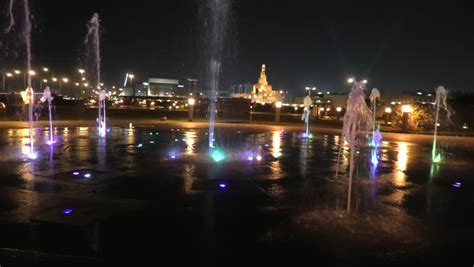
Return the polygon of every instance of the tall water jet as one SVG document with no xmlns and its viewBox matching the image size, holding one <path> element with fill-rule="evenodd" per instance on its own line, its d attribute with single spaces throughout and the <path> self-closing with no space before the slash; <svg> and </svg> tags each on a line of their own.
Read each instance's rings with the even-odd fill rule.
<svg viewBox="0 0 474 267">
<path fill-rule="evenodd" d="M 13 5 L 15 0 L 10 0 L 9 3 L 9 24 L 6 30 L 7 33 L 10 32 L 15 23 L 13 13 Z"/>
<path fill-rule="evenodd" d="M 378 146 L 379 145 L 374 142 L 375 133 L 376 129 L 376 110 L 377 100 L 381 99 L 380 98 L 380 93 L 378 89 L 377 88 L 373 88 L 369 97 L 370 100 L 372 105 L 372 112 L 373 116 L 372 123 L 372 133 L 371 146 L 374 147 Z"/>
<path fill-rule="evenodd" d="M 26 58 L 27 72 L 27 88 L 23 91 L 21 93 L 22 98 L 25 105 L 28 105 L 29 134 L 29 140 L 30 142 L 28 152 L 25 154 L 31 159 L 36 159 L 36 154 L 34 151 L 33 128 L 33 118 L 34 96 L 34 91 L 31 84 L 31 33 L 32 29 L 31 22 L 31 17 L 29 5 L 29 0 L 23 0 L 23 6 L 24 18 L 22 35 L 25 45 Z M 14 0 L 10 0 L 9 5 L 9 9 L 10 23 L 6 31 L 8 34 L 15 23 L 13 14 L 13 10 Z"/>
<path fill-rule="evenodd" d="M 304 137 L 308 138 L 310 137 L 309 128 L 309 123 L 310 111 L 311 113 L 310 107 L 312 104 L 312 100 L 310 96 L 310 93 L 308 93 L 308 95 L 304 98 L 303 105 L 304 103 L 304 108 L 302 116 L 302 120 L 304 121 L 305 126 L 305 130 Z"/>
<path fill-rule="evenodd" d="M 43 95 L 40 99 L 41 102 L 44 103 L 48 102 L 48 112 L 49 118 L 50 136 L 50 140 L 47 141 L 47 144 L 50 145 L 54 144 L 54 136 L 52 122 L 52 114 L 51 110 L 52 102 L 54 98 L 51 94 L 51 92 L 49 86 L 46 86 L 44 90 Z"/>
<path fill-rule="evenodd" d="M 99 136 L 101 137 L 105 137 L 106 135 L 106 92 L 103 88 L 99 93 L 98 110 L 98 126 Z"/>
<path fill-rule="evenodd" d="M 206 0 L 204 5 L 205 15 L 204 27 L 206 28 L 205 36 L 208 54 L 208 75 L 209 97 L 210 104 L 209 107 L 209 148 L 213 149 L 215 146 L 215 127 L 217 96 L 218 98 L 219 81 L 222 63 L 222 56 L 224 49 L 224 43 L 226 38 L 229 19 L 232 4 L 233 0 Z"/>
<path fill-rule="evenodd" d="M 451 113 L 449 109 L 448 110 L 447 99 L 447 91 L 443 86 L 439 86 L 436 90 L 435 107 L 435 125 L 433 138 L 432 155 L 432 159 L 433 163 L 437 163 L 441 162 L 442 158 L 440 153 L 437 150 L 437 136 L 438 128 L 439 112 L 440 108 L 444 109 L 447 113 L 448 120 L 450 121 Z"/>
<path fill-rule="evenodd" d="M 92 61 L 94 66 L 91 74 L 95 76 L 95 89 L 99 91 L 98 96 L 99 100 L 98 103 L 98 116 L 97 120 L 98 122 L 99 136 L 104 138 L 106 131 L 105 132 L 106 122 L 106 113 L 105 111 L 106 107 L 105 103 L 106 99 L 106 93 L 105 89 L 101 89 L 101 64 L 100 41 L 100 21 L 99 16 L 96 12 L 90 20 L 87 25 L 88 32 L 84 43 L 86 47 L 87 51 L 87 56 L 88 60 Z"/>
<path fill-rule="evenodd" d="M 354 168 L 354 161 L 356 145 L 356 138 L 360 130 L 368 130 L 372 125 L 372 113 L 365 101 L 366 96 L 364 92 L 366 85 L 366 81 L 356 82 L 358 81 L 352 81 L 354 82 L 348 97 L 346 112 L 344 116 L 344 121 L 343 125 L 341 142 L 338 156 L 336 172 L 336 178 L 338 174 L 339 164 L 342 148 L 344 141 L 348 143 L 350 151 L 349 168 L 349 178 L 347 202 L 347 212 L 350 212 L 351 204 L 351 200 L 352 184 Z"/>
</svg>

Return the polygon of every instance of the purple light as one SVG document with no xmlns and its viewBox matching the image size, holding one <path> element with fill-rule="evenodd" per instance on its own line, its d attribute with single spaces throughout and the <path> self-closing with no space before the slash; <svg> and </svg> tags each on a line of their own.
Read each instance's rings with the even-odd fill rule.
<svg viewBox="0 0 474 267">
<path fill-rule="evenodd" d="M 45 143 L 48 145 L 52 145 L 56 142 L 55 141 L 49 140 Z"/>
<path fill-rule="evenodd" d="M 253 156 L 248 156 L 247 159 L 249 161 L 253 161 L 254 157 L 253 159 Z"/>
<path fill-rule="evenodd" d="M 63 214 L 71 214 L 73 211 L 73 209 L 68 208 L 63 210 Z"/>
<path fill-rule="evenodd" d="M 171 156 L 172 159 L 176 159 L 176 156 L 174 155 Z"/>
<path fill-rule="evenodd" d="M 257 154 L 256 159 L 257 161 L 261 161 L 262 160 L 262 156 L 258 155 Z"/>
<path fill-rule="evenodd" d="M 226 184 L 222 183 L 220 183 L 219 186 L 221 188 L 226 188 Z"/>
<path fill-rule="evenodd" d="M 455 182 L 453 185 L 453 187 L 460 188 L 461 187 L 461 183 L 459 182 Z"/>
<path fill-rule="evenodd" d="M 78 171 L 76 171 L 72 173 L 74 174 L 72 175 L 78 176 L 80 173 Z"/>
</svg>

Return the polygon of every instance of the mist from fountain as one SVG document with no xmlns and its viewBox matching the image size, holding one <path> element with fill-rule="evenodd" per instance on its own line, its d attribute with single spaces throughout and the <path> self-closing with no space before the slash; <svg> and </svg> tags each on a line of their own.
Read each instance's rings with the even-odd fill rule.
<svg viewBox="0 0 474 267">
<path fill-rule="evenodd" d="M 206 44 L 208 47 L 208 63 L 209 99 L 210 103 L 209 110 L 209 147 L 211 150 L 211 156 L 213 153 L 212 151 L 215 147 L 215 129 L 216 111 L 220 77 L 222 62 L 222 56 L 224 48 L 224 44 L 227 34 L 230 12 L 231 12 L 232 0 L 206 0 L 204 5 L 205 15 L 205 19 L 204 24 L 205 28 Z"/>
<path fill-rule="evenodd" d="M 348 143 L 350 152 L 349 167 L 349 177 L 347 203 L 347 212 L 350 212 L 351 206 L 351 202 L 352 184 L 355 162 L 356 139 L 360 130 L 368 130 L 372 125 L 372 113 L 365 100 L 366 98 L 364 91 L 366 87 L 365 81 L 358 82 L 354 81 L 353 85 L 349 94 L 346 107 L 346 111 L 344 118 L 340 147 L 338 157 L 336 169 L 336 177 L 338 176 L 339 164 L 342 149 L 344 142 Z"/>
<path fill-rule="evenodd" d="M 447 96 L 448 92 L 447 91 L 443 86 L 439 86 L 436 90 L 435 107 L 435 125 L 433 137 L 432 154 L 432 159 L 433 163 L 440 163 L 442 160 L 441 152 L 437 151 L 437 139 L 439 120 L 439 114 L 440 108 L 444 109 L 447 113 L 448 122 L 449 121 L 451 121 L 450 116 L 451 118 L 451 113 L 448 107 L 447 102 Z"/>
<path fill-rule="evenodd" d="M 51 145 L 55 143 L 54 138 L 53 128 L 52 123 L 52 114 L 51 109 L 52 105 L 52 101 L 54 98 L 51 94 L 51 92 L 49 86 L 46 86 L 44 90 L 43 95 L 40 99 L 41 102 L 44 103 L 48 102 L 48 109 L 50 134 L 50 138 L 47 142 L 48 145 Z"/>
</svg>

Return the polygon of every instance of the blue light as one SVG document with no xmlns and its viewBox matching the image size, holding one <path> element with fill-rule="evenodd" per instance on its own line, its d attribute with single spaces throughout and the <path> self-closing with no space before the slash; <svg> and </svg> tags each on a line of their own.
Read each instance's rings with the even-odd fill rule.
<svg viewBox="0 0 474 267">
<path fill-rule="evenodd" d="M 69 214 L 73 213 L 73 209 L 67 208 L 63 210 L 63 214 Z"/>
<path fill-rule="evenodd" d="M 143 147 L 143 144 L 139 144 L 138 143 L 137 148 L 139 148 Z"/>
<path fill-rule="evenodd" d="M 453 182 L 453 187 L 460 188 L 462 184 L 459 182 L 455 182 L 454 184 Z"/>
<path fill-rule="evenodd" d="M 225 159 L 225 156 L 223 152 L 218 149 L 213 149 L 211 153 L 211 157 L 215 162 L 219 162 Z"/>
<path fill-rule="evenodd" d="M 372 152 L 371 159 L 371 161 L 372 165 L 377 166 L 379 162 L 377 158 L 377 154 L 375 150 Z"/>
<path fill-rule="evenodd" d="M 89 173 L 85 173 L 87 174 L 84 174 L 85 179 L 86 178 L 90 178 L 92 175 Z"/>
<path fill-rule="evenodd" d="M 226 184 L 222 183 L 220 183 L 219 186 L 221 188 L 226 188 Z"/>
<path fill-rule="evenodd" d="M 32 160 L 33 160 L 37 159 L 38 155 L 37 157 L 37 153 L 33 152 L 33 153 L 28 154 L 28 158 Z"/>
<path fill-rule="evenodd" d="M 249 161 L 253 161 L 254 157 L 253 159 L 253 156 L 248 156 L 247 159 Z"/>
</svg>

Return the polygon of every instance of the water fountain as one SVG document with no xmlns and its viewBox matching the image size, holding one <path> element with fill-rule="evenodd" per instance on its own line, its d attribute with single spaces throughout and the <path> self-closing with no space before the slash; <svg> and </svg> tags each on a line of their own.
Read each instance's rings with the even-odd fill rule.
<svg viewBox="0 0 474 267">
<path fill-rule="evenodd" d="M 33 136 L 34 132 L 33 125 L 34 93 L 31 82 L 31 32 L 32 30 L 30 9 L 28 0 L 23 0 L 24 22 L 22 34 L 23 39 L 25 43 L 26 58 L 27 72 L 27 88 L 23 91 L 21 93 L 22 98 L 25 105 L 28 105 L 29 134 L 29 149 L 24 151 L 27 157 L 31 159 L 35 159 L 37 155 L 34 150 L 34 141 Z M 10 0 L 9 5 L 9 18 L 10 20 L 9 25 L 6 30 L 7 33 L 9 33 L 15 24 L 15 20 L 13 14 L 14 0 Z"/>
<path fill-rule="evenodd" d="M 304 108 L 302 116 L 302 120 L 304 121 L 305 125 L 305 130 L 304 137 L 308 138 L 310 137 L 309 128 L 309 120 L 310 114 L 311 112 L 310 107 L 312 104 L 312 100 L 310 96 L 310 94 L 308 94 L 304 99 L 303 104 L 304 102 Z"/>
<path fill-rule="evenodd" d="M 47 102 L 48 104 L 49 123 L 50 133 L 50 140 L 47 141 L 47 144 L 50 145 L 54 144 L 54 136 L 52 122 L 52 115 L 51 111 L 52 101 L 54 98 L 51 94 L 51 92 L 49 86 L 45 86 L 47 87 L 44 90 L 43 95 L 40 100 L 43 103 Z"/>
<path fill-rule="evenodd" d="M 375 143 L 374 140 L 376 128 L 376 108 L 377 100 L 381 99 L 380 98 L 380 93 L 378 89 L 377 88 L 373 88 L 369 97 L 372 105 L 372 111 L 373 115 L 372 124 L 372 134 L 371 145 L 372 147 L 376 147 L 378 144 Z"/>
<path fill-rule="evenodd" d="M 221 62 L 224 45 L 224 41 L 226 37 L 229 18 L 232 2 L 232 0 L 206 0 L 204 8 L 208 14 L 206 15 L 204 24 L 206 28 L 206 43 L 208 46 L 209 65 L 208 69 L 209 85 L 209 98 L 210 102 L 209 111 L 209 147 L 211 151 L 211 157 L 222 161 L 223 152 L 215 152 L 215 130 L 216 108 L 219 84 L 219 77 L 221 70 Z M 212 155 L 217 155 L 214 157 Z"/>
<path fill-rule="evenodd" d="M 438 128 L 439 112 L 440 108 L 444 109 L 447 113 L 448 120 L 450 121 L 451 112 L 448 108 L 447 101 L 447 91 L 443 86 L 439 86 L 436 90 L 435 107 L 435 125 L 433 138 L 432 155 L 432 159 L 433 163 L 437 163 L 441 162 L 442 158 L 440 153 L 437 150 L 437 136 Z"/>
<path fill-rule="evenodd" d="M 101 137 L 105 137 L 106 135 L 106 92 L 103 88 L 99 93 L 98 110 L 98 124 L 99 136 Z"/>
<path fill-rule="evenodd" d="M 95 68 L 93 72 L 96 76 L 96 86 L 95 88 L 99 90 L 98 113 L 98 117 L 97 119 L 98 123 L 99 137 L 105 137 L 106 133 L 106 93 L 105 89 L 101 89 L 101 65 L 100 42 L 100 21 L 99 16 L 96 12 L 87 24 L 88 32 L 84 43 L 87 48 L 87 56 L 93 61 Z"/>
<path fill-rule="evenodd" d="M 378 148 L 380 145 L 382 138 L 382 136 L 380 132 L 380 125 L 378 125 L 377 129 L 374 131 L 372 139 L 373 149 L 371 155 L 371 162 L 373 166 L 377 166 L 379 162 L 378 159 Z"/>
<path fill-rule="evenodd" d="M 364 92 L 366 85 L 366 81 L 357 82 L 351 78 L 349 81 L 354 83 L 349 94 L 347 103 L 346 112 L 344 116 L 342 135 L 336 169 L 336 178 L 338 175 L 339 163 L 343 144 L 347 142 L 350 150 L 349 169 L 349 178 L 347 202 L 347 212 L 350 212 L 351 206 L 351 198 L 353 174 L 355 162 L 354 161 L 356 146 L 356 138 L 360 130 L 366 130 L 370 128 L 372 124 L 372 113 L 365 101 L 366 96 Z"/>
</svg>

